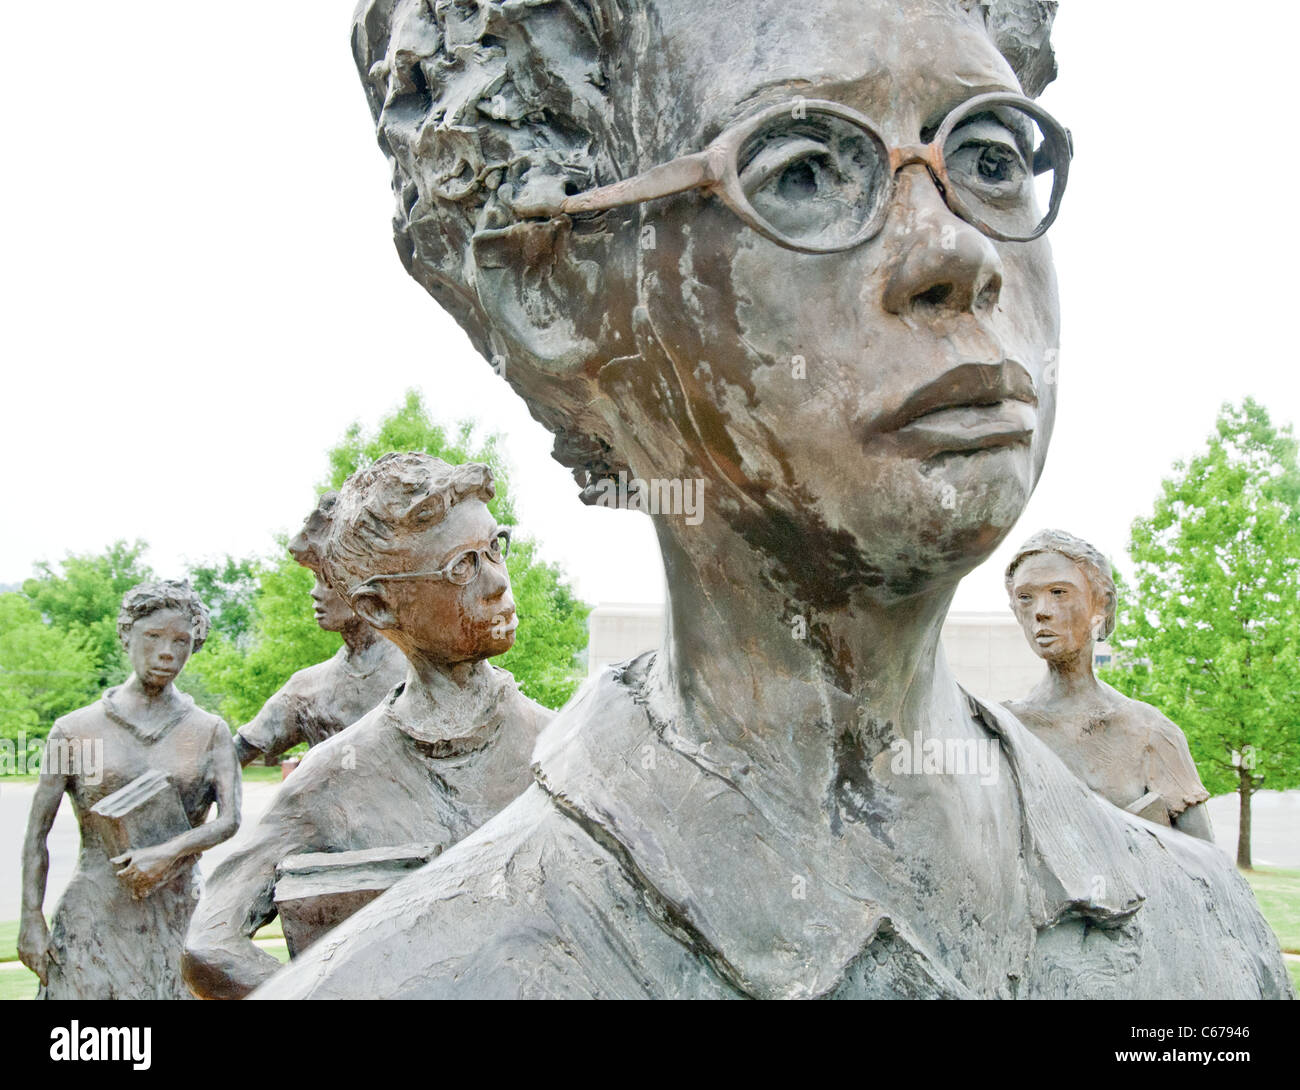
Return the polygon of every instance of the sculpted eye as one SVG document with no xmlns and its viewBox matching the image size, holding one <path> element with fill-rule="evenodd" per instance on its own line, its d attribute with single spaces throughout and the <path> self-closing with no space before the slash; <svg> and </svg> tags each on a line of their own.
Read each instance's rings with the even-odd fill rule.
<svg viewBox="0 0 1300 1090">
<path fill-rule="evenodd" d="M 462 580 L 472 576 L 475 566 L 475 554 L 467 552 L 458 557 L 449 573 L 453 580 Z"/>
<path fill-rule="evenodd" d="M 737 162 L 740 185 L 758 218 L 783 237 L 814 246 L 834 245 L 855 237 L 873 217 L 889 192 L 888 154 L 869 132 L 843 119 L 810 108 L 805 117 L 783 116 L 760 128 L 740 150 Z"/>
<path fill-rule="evenodd" d="M 971 187 L 987 198 L 1013 199 L 1021 197 L 1030 191 L 1029 182 L 1032 174 L 1024 155 L 1011 132 L 999 124 L 983 123 L 962 127 L 945 150 L 945 158 L 950 176 L 959 184 Z"/>
</svg>

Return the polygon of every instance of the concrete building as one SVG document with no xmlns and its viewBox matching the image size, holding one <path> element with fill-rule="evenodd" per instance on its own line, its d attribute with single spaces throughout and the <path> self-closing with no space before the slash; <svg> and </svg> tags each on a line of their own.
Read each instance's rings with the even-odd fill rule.
<svg viewBox="0 0 1300 1090">
<path fill-rule="evenodd" d="M 950 666 L 959 683 L 978 697 L 996 703 L 1025 696 L 1041 678 L 1046 667 L 1030 649 L 1009 610 L 1004 613 L 950 613 L 940 636 Z M 662 605 L 603 603 L 589 617 L 588 673 L 591 677 L 608 665 L 632 658 L 661 644 L 664 616 Z M 1095 650 L 1095 662 L 1102 666 L 1110 663 L 1111 648 L 1100 643 Z"/>
</svg>

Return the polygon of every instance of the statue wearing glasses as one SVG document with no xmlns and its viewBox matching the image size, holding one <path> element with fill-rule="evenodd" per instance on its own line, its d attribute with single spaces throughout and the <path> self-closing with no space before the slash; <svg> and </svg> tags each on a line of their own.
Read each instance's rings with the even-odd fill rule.
<svg viewBox="0 0 1300 1090">
<path fill-rule="evenodd" d="M 184 962 L 185 981 L 205 998 L 241 998 L 276 970 L 278 962 L 253 944 L 250 937 L 275 915 L 276 866 L 295 854 L 420 845 L 437 852 L 459 840 L 516 797 L 530 781 L 529 759 L 537 735 L 552 713 L 521 695 L 510 675 L 486 662 L 512 647 L 517 623 L 506 565 L 510 532 L 497 525 L 486 504 L 494 494 L 490 470 L 480 463 L 452 467 L 428 455 L 390 454 L 354 474 L 343 486 L 322 551 L 322 572 L 327 582 L 357 613 L 398 647 L 408 663 L 406 680 L 361 720 L 310 751 L 251 834 L 216 869 L 191 924 Z"/>
<path fill-rule="evenodd" d="M 330 527 L 338 493 L 327 492 L 320 500 L 288 547 L 295 560 L 315 574 L 315 585 L 311 593 L 316 621 L 323 630 L 341 633 L 344 645 L 326 661 L 298 671 L 267 702 L 254 719 L 236 732 L 235 743 L 242 766 L 260 757 L 275 757 L 303 742 L 314 746 L 355 722 L 376 705 L 405 675 L 405 661 L 399 649 L 354 612 L 350 604 L 326 583 L 321 570 L 323 544 Z"/>
<path fill-rule="evenodd" d="M 708 481 L 703 521 L 655 518 L 668 580 L 668 626 L 662 650 L 604 672 L 567 706 L 537 745 L 534 786 L 479 831 L 368 906 L 256 993 L 265 997 L 566 996 L 752 997 L 1289 995 L 1279 948 L 1230 862 L 1210 845 L 1134 819 L 1092 795 L 1015 717 L 967 697 L 937 649 L 956 583 L 992 552 L 1018 519 L 1039 476 L 1053 426 L 1059 307 L 1046 231 L 1063 197 L 1071 139 L 1032 99 L 1055 73 L 1047 35 L 1054 5 L 1006 0 L 755 0 L 742 4 L 673 0 L 425 3 L 420 0 L 366 0 L 357 13 L 352 43 L 395 179 L 398 250 L 411 273 L 457 320 L 556 436 L 555 452 L 591 499 L 611 477 Z M 894 752 L 928 742 L 955 761 L 897 773 Z M 991 754 L 992 776 L 962 774 L 956 756 Z"/>
</svg>

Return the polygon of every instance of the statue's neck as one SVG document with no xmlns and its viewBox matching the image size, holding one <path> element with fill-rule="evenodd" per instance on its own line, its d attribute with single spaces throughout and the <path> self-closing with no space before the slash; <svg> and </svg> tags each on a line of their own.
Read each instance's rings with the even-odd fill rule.
<svg viewBox="0 0 1300 1090">
<path fill-rule="evenodd" d="M 777 790 L 807 795 L 821 792 L 848 738 L 866 753 L 878 752 L 895 739 L 955 731 L 962 699 L 939 648 L 940 631 L 956 584 L 939 586 L 902 600 L 882 601 L 859 589 L 833 608 L 811 608 L 767 575 L 771 565 L 725 528 L 707 540 L 698 528 L 660 527 L 669 587 L 668 619 L 664 645 L 647 685 L 651 712 L 673 728 L 688 746 L 710 746 L 760 779 L 779 783 Z M 810 551 L 806 563 L 817 564 L 820 558 Z"/>
<path fill-rule="evenodd" d="M 354 617 L 340 630 L 349 658 L 359 658 L 364 657 L 365 653 L 380 646 L 379 641 L 384 638 L 370 625 L 358 617 Z"/>
<path fill-rule="evenodd" d="M 452 663 L 433 659 L 416 652 L 407 652 L 409 666 L 404 689 L 392 707 L 393 714 L 417 737 L 453 739 L 470 735 L 483 726 L 495 707 L 500 691 L 499 676 L 486 660 Z"/>
<path fill-rule="evenodd" d="M 1045 683 L 1046 691 L 1044 695 L 1049 701 L 1080 698 L 1097 692 L 1101 689 L 1093 671 L 1093 645 L 1090 641 L 1086 646 L 1073 654 L 1059 657 L 1048 661 L 1048 675 Z"/>
</svg>

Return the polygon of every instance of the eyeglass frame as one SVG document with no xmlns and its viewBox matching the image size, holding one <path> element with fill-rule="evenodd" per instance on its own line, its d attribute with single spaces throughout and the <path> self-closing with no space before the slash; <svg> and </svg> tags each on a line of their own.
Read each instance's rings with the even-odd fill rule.
<svg viewBox="0 0 1300 1090">
<path fill-rule="evenodd" d="M 368 578 L 350 591 L 348 597 L 351 602 L 378 582 L 409 581 L 421 579 L 447 582 L 455 586 L 469 586 L 480 576 L 483 566 L 482 556 L 489 553 L 490 546 L 460 550 L 449 563 L 437 570 L 421 572 L 411 572 L 380 574 Z M 474 555 L 474 573 L 464 583 L 458 583 L 447 574 L 467 555 Z M 495 561 L 491 555 L 486 556 L 489 561 L 503 562 L 509 555 L 512 533 L 509 527 L 499 527 L 488 541 L 494 543 L 504 537 L 505 545 L 501 550 L 500 561 Z"/>
<path fill-rule="evenodd" d="M 700 189 L 717 196 L 742 222 L 772 242 L 800 253 L 821 254 L 844 252 L 868 241 L 882 232 L 896 193 L 898 171 L 911 164 L 924 164 L 949 209 L 990 238 L 1005 242 L 1029 242 L 1041 237 L 1056 220 L 1068 178 L 1074 143 L 1070 131 L 1030 98 L 1011 92 L 992 92 L 973 97 L 951 109 L 930 142 L 891 147 L 872 118 L 848 106 L 828 100 L 800 99 L 763 108 L 729 126 L 702 151 L 688 154 L 619 181 L 550 202 L 519 203 L 513 206 L 516 213 L 527 218 L 600 212 Z M 849 122 L 870 137 L 889 166 L 889 186 L 867 223 L 848 241 L 825 246 L 813 246 L 783 234 L 765 221 L 752 206 L 741 185 L 738 162 L 743 145 L 761 126 L 787 113 L 801 121 L 809 109 Z M 1053 153 L 1051 168 L 1055 173 L 1048 211 L 1032 233 L 1023 237 L 1004 234 L 979 217 L 959 195 L 948 174 L 942 150 L 958 124 L 982 109 L 999 105 L 1014 106 L 1038 122 Z M 1038 169 L 1037 154 L 1030 168 L 1036 176 L 1050 168 Z"/>
</svg>

